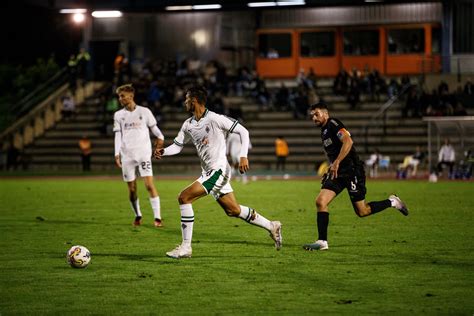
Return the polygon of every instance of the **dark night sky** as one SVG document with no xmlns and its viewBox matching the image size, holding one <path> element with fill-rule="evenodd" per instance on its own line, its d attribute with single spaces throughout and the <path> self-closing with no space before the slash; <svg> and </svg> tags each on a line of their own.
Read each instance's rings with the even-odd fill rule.
<svg viewBox="0 0 474 316">
<path fill-rule="evenodd" d="M 78 49 L 81 38 L 81 29 L 71 21 L 71 16 L 60 14 L 56 10 L 17 3 L 8 5 L 8 2 L 0 5 L 0 25 L 3 32 L 0 59 L 0 63 L 6 63 L 23 64 L 28 65 L 35 62 L 38 57 L 47 58 L 52 54 L 55 54 L 57 60 L 62 64 L 66 62 L 70 53 L 76 53 Z"/>
</svg>

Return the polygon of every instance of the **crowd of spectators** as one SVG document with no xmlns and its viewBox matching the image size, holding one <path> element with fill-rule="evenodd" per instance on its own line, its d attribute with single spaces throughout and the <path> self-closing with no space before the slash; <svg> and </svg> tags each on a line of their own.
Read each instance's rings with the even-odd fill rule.
<svg viewBox="0 0 474 316">
<path fill-rule="evenodd" d="M 111 112 L 115 108 L 110 106 L 110 99 L 114 97 L 113 92 L 115 87 L 130 81 L 135 85 L 137 102 L 150 108 L 160 123 L 164 120 L 163 109 L 165 107 L 172 111 L 181 111 L 184 98 L 184 93 L 189 86 L 196 84 L 204 85 L 209 91 L 209 106 L 213 111 L 242 119 L 242 109 L 231 104 L 226 104 L 225 96 L 241 96 L 253 99 L 260 110 L 277 111 L 291 111 L 295 119 L 305 119 L 308 107 L 321 99 L 317 92 L 318 86 L 316 72 L 312 68 L 305 72 L 302 68 L 295 79 L 295 84 L 290 87 L 282 82 L 278 88 L 269 89 L 265 81 L 252 69 L 243 66 L 231 74 L 221 62 L 214 60 L 207 62 L 185 59 L 180 62 L 159 60 L 149 60 L 135 68 L 124 54 L 118 54 L 114 62 L 115 75 L 113 87 L 104 98 L 104 112 Z M 406 90 L 401 99 L 405 104 L 402 110 L 402 117 L 418 117 L 426 115 L 465 115 L 466 111 L 459 100 L 459 90 L 454 93 L 450 93 L 446 83 L 441 82 L 439 88 L 430 93 L 425 92 L 419 85 L 411 84 L 409 76 L 404 76 L 399 79 L 393 78 L 389 80 L 383 77 L 376 69 L 370 71 L 367 67 L 362 71 L 353 69 L 350 73 L 342 69 L 334 79 L 332 89 L 334 95 L 344 96 L 351 109 L 356 109 L 361 101 L 361 95 L 365 95 L 365 100 L 376 102 L 391 98 Z M 473 93 L 473 85 L 469 80 L 462 94 Z"/>
<path fill-rule="evenodd" d="M 469 78 L 463 87 L 459 86 L 455 91 L 450 91 L 448 84 L 444 81 L 440 82 L 437 89 L 433 89 L 430 94 L 418 86 L 411 86 L 406 97 L 405 106 L 402 110 L 402 116 L 405 117 L 411 116 L 411 117 L 434 116 L 463 116 L 468 114 L 463 104 L 470 101 L 474 101 L 474 91 L 472 83 Z"/>
</svg>

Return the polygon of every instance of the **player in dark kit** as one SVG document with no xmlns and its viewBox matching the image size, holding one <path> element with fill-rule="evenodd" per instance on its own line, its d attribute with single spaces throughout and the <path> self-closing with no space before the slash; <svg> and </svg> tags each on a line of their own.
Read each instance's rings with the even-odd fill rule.
<svg viewBox="0 0 474 316">
<path fill-rule="evenodd" d="M 342 191 L 347 188 L 354 210 L 359 217 L 369 216 L 391 207 L 398 209 L 403 215 L 408 216 L 408 210 L 403 202 L 395 195 L 391 195 L 388 199 L 380 201 L 366 202 L 365 197 L 366 192 L 364 164 L 359 158 L 354 147 L 351 136 L 342 122 L 334 118 L 330 118 L 327 106 L 323 101 L 310 107 L 310 114 L 313 121 L 316 125 L 321 127 L 321 135 L 323 146 L 330 163 L 329 171 L 323 176 L 321 191 L 316 199 L 317 215 L 317 223 L 319 236 L 316 242 L 304 245 L 303 248 L 307 250 L 328 250 L 327 233 L 329 218 L 328 205 Z"/>
</svg>

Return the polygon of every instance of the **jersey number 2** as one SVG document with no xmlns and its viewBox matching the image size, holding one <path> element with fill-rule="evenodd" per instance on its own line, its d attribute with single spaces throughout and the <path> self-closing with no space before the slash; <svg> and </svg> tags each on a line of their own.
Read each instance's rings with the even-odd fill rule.
<svg viewBox="0 0 474 316">
<path fill-rule="evenodd" d="M 151 162 L 149 161 L 145 162 L 143 162 L 141 163 L 141 167 L 143 170 L 147 170 L 151 168 Z"/>
</svg>

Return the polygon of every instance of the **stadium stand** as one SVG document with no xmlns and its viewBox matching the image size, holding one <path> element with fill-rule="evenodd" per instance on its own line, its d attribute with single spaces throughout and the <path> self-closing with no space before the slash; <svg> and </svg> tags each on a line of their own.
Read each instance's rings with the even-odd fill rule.
<svg viewBox="0 0 474 316">
<path fill-rule="evenodd" d="M 245 127 L 249 129 L 253 147 L 250 153 L 250 160 L 253 169 L 275 169 L 274 138 L 282 133 L 288 142 L 290 149 L 290 155 L 287 160 L 287 169 L 291 171 L 313 171 L 326 159 L 320 144 L 319 129 L 307 118 L 294 119 L 292 111 L 273 111 L 263 108 L 253 99 L 243 96 L 225 97 L 225 102 L 228 107 L 241 109 Z M 79 106 L 75 120 L 61 121 L 23 151 L 30 159 L 28 168 L 32 170 L 80 170 L 81 164 L 78 141 L 85 133 L 93 143 L 92 170 L 110 170 L 115 168 L 113 158 L 113 136 L 104 129 L 104 110 L 100 90 Z M 402 102 L 396 101 L 387 112 L 388 119 L 385 131 L 381 126 L 372 128 L 366 144 L 364 136 L 365 127 L 369 118 L 378 111 L 384 99 L 379 102 L 368 101 L 363 95 L 357 110 L 351 110 L 344 96 L 336 96 L 331 93 L 332 80 L 319 80 L 318 85 L 318 93 L 331 105 L 331 114 L 343 120 L 353 135 L 362 157 L 368 156 L 365 151 L 370 152 L 377 147 L 381 154 L 390 156 L 392 161 L 402 161 L 407 152 L 411 152 L 416 145 L 426 143 L 426 125 L 418 118 L 402 118 L 401 113 Z M 186 146 L 180 155 L 166 158 L 154 165 L 160 172 L 175 172 L 199 169 L 193 146 Z M 164 107 L 162 113 L 166 120 L 160 126 L 166 137 L 165 143 L 169 144 L 176 135 L 183 121 L 187 118 L 188 114 L 171 107 Z M 113 117 L 109 113 L 107 119 L 111 123 Z"/>
</svg>

